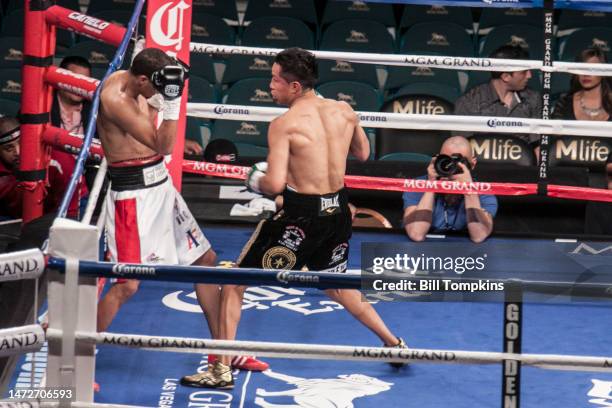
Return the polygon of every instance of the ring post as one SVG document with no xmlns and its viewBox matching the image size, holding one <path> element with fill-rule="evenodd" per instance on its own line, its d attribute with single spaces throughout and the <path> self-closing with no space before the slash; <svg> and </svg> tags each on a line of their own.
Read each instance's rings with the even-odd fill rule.
<svg viewBox="0 0 612 408">
<path fill-rule="evenodd" d="M 97 261 L 98 253 L 99 231 L 96 226 L 87 225 L 73 220 L 58 218 L 50 229 L 49 255 L 66 258 L 65 274 L 55 270 L 48 271 L 48 289 L 49 329 L 62 332 L 61 338 L 49 337 L 49 353 L 47 371 L 47 386 L 52 387 L 71 387 L 75 389 L 76 400 L 84 402 L 93 402 L 93 385 L 95 369 L 95 345 L 75 342 L 75 331 L 96 331 L 96 319 L 91 316 L 97 316 L 97 286 L 95 277 L 79 277 L 79 259 Z"/>
</svg>

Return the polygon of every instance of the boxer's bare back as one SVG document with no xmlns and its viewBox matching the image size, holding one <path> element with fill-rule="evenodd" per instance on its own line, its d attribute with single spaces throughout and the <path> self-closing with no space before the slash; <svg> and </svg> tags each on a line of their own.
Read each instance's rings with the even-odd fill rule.
<svg viewBox="0 0 612 408">
<path fill-rule="evenodd" d="M 177 122 L 173 120 L 163 122 L 158 130 L 155 126 L 155 118 L 158 111 L 149 105 L 146 98 L 155 95 L 155 89 L 146 90 L 147 94 L 140 94 L 130 83 L 130 77 L 128 71 L 118 71 L 110 76 L 106 81 L 100 97 L 101 102 L 97 120 L 97 128 L 107 160 L 110 164 L 122 161 L 145 158 L 160 154 L 171 154 L 175 139 Z"/>
<path fill-rule="evenodd" d="M 318 97 L 313 91 L 294 102 L 286 113 L 272 122 L 269 131 L 270 155 L 275 156 L 268 159 L 269 166 L 282 166 L 287 169 L 287 184 L 302 194 L 326 194 L 340 190 L 344 185 L 344 177 L 346 169 L 346 162 L 349 151 L 356 155 L 359 160 L 366 160 L 369 153 L 369 147 L 363 129 L 359 126 L 358 117 L 347 103 Z M 272 168 L 268 172 L 275 172 Z"/>
</svg>

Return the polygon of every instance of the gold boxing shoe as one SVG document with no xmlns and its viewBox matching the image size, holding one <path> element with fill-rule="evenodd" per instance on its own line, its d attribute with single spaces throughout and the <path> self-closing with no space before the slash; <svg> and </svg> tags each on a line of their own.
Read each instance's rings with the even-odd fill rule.
<svg viewBox="0 0 612 408">
<path fill-rule="evenodd" d="M 409 349 L 408 348 L 408 347 L 402 338 L 398 337 L 397 340 L 398 340 L 398 344 L 393 346 L 384 345 L 384 347 L 391 348 Z M 406 363 L 402 363 L 393 362 L 389 363 L 392 367 L 398 369 L 408 364 Z"/>
<path fill-rule="evenodd" d="M 229 389 L 234 389 L 234 381 L 231 369 L 231 367 L 224 364 L 217 360 L 213 363 L 209 365 L 208 371 L 202 373 L 198 373 L 190 376 L 185 376 L 181 378 L 181 385 L 200 388 Z"/>
</svg>

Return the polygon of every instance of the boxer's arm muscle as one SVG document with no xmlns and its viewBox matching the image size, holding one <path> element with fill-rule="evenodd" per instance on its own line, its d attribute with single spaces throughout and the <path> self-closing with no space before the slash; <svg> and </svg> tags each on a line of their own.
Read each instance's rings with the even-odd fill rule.
<svg viewBox="0 0 612 408">
<path fill-rule="evenodd" d="M 154 125 L 150 118 L 148 108 L 146 112 L 140 109 L 136 102 L 125 97 L 120 96 L 111 100 L 105 104 L 108 113 L 107 117 L 111 118 L 116 125 L 138 141 L 148 147 L 161 154 L 171 154 L 176 132 L 176 121 L 164 121 L 158 130 Z"/>
<path fill-rule="evenodd" d="M 268 139 L 269 153 L 267 158 L 268 168 L 266 175 L 261 180 L 261 191 L 268 195 L 273 195 L 281 193 L 285 188 L 287 181 L 288 166 L 290 150 L 289 147 L 289 139 L 285 133 L 283 125 L 277 120 L 273 120 L 270 124 L 268 132 Z"/>
<path fill-rule="evenodd" d="M 355 113 L 349 105 L 350 112 L 348 113 L 349 119 L 350 117 L 354 124 L 354 129 L 350 147 L 350 152 L 359 160 L 363 162 L 368 160 L 370 153 L 370 148 L 369 141 L 365 132 L 359 123 L 359 119 Z"/>
</svg>

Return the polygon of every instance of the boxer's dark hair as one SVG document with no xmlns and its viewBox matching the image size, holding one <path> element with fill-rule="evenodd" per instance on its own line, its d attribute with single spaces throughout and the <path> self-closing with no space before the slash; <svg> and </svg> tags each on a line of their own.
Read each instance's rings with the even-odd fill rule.
<svg viewBox="0 0 612 408">
<path fill-rule="evenodd" d="M 130 69 L 131 73 L 136 76 L 143 75 L 150 79 L 153 72 L 157 71 L 168 65 L 175 64 L 174 60 L 163 51 L 156 48 L 146 48 L 139 52 L 132 62 Z"/>
<path fill-rule="evenodd" d="M 312 89 L 318 78 L 318 73 L 315 55 L 299 47 L 292 47 L 284 50 L 275 56 L 274 63 L 281 66 L 281 77 L 288 82 L 298 81 L 304 89 Z"/>
</svg>

